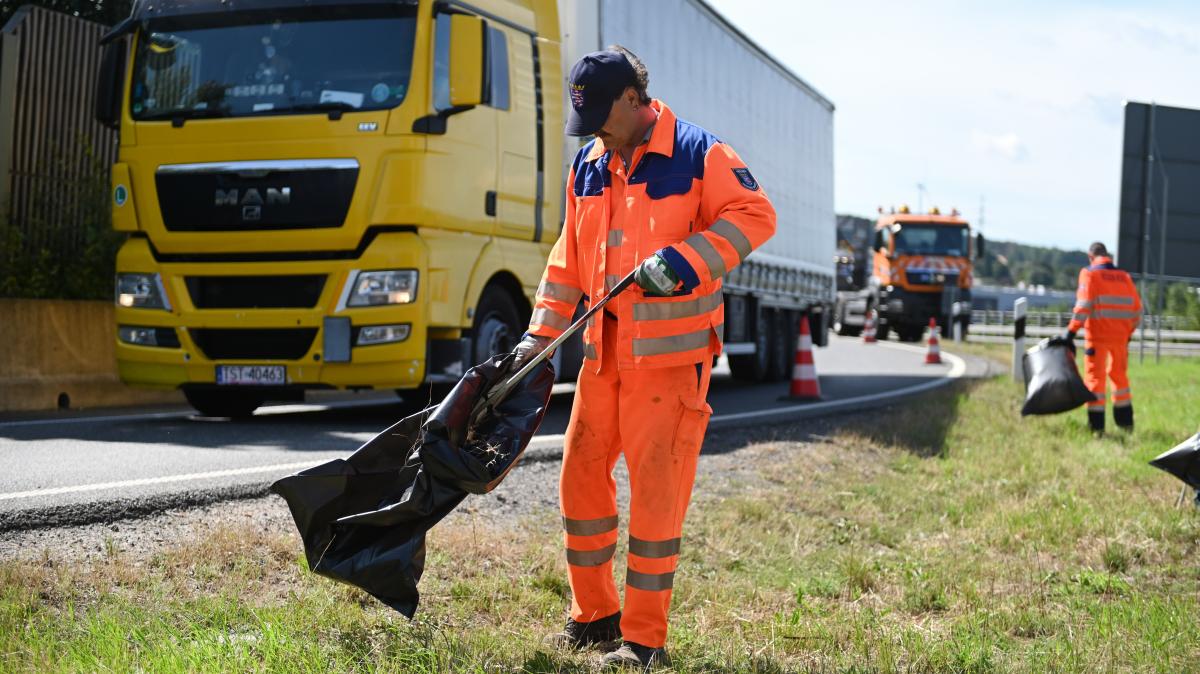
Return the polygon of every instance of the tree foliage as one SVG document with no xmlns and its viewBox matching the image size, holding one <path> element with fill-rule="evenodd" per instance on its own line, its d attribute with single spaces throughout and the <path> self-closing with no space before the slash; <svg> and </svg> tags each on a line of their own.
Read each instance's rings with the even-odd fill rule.
<svg viewBox="0 0 1200 674">
<path fill-rule="evenodd" d="M 1065 290 L 1074 290 L 1077 281 L 1079 270 L 1088 264 L 1087 255 L 1083 250 L 1064 250 L 1003 241 L 987 241 L 986 256 L 976 263 L 976 276 L 984 283 L 1003 285 L 1014 285 L 1020 282 Z"/>
</svg>

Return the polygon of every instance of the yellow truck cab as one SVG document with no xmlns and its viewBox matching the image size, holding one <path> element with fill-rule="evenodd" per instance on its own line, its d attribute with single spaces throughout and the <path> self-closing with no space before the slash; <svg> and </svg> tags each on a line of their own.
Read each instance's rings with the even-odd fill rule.
<svg viewBox="0 0 1200 674">
<path fill-rule="evenodd" d="M 246 416 L 268 399 L 299 399 L 307 389 L 398 389 L 424 402 L 423 386 L 454 383 L 468 365 L 513 347 L 527 324 L 532 296 L 561 224 L 562 129 L 559 22 L 554 0 L 397 1 L 393 0 L 157 0 L 136 2 L 129 18 L 108 34 L 97 92 L 97 117 L 120 131 L 119 159 L 112 171 L 113 227 L 130 235 L 117 257 L 116 330 L 119 376 L 130 385 L 182 390 L 192 405 L 207 415 Z"/>
<path fill-rule="evenodd" d="M 931 317 L 936 319 L 939 326 L 949 329 L 956 320 L 965 335 L 969 324 L 974 258 L 983 254 L 984 239 L 980 234 L 972 241 L 970 225 L 956 210 L 944 215 L 935 207 L 925 214 L 913 213 L 905 206 L 897 211 L 881 213 L 874 226 L 873 242 L 870 248 L 870 275 L 863 286 L 839 293 L 836 324 L 841 334 L 859 334 L 867 312 L 876 311 L 878 339 L 886 339 L 894 329 L 900 341 L 919 341 Z"/>
</svg>

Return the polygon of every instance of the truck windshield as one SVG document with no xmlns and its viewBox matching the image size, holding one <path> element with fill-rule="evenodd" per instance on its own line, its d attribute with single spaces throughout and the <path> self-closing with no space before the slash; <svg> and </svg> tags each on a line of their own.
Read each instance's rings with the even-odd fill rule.
<svg viewBox="0 0 1200 674">
<path fill-rule="evenodd" d="M 415 27 L 414 8 L 402 5 L 346 5 L 310 6 L 291 12 L 235 12 L 218 15 L 185 16 L 152 20 L 143 27 L 135 56 L 130 105 L 134 120 L 286 114 L 330 110 L 359 111 L 393 108 L 403 101 L 409 85 Z"/>
<path fill-rule="evenodd" d="M 969 238 L 967 227 L 959 226 L 903 224 L 895 234 L 895 250 L 897 255 L 926 255 L 963 256 L 967 255 Z"/>
</svg>

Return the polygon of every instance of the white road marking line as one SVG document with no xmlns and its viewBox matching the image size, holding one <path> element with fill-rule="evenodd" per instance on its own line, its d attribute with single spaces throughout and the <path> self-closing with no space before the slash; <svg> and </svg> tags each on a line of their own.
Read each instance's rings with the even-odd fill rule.
<svg viewBox="0 0 1200 674">
<path fill-rule="evenodd" d="M 181 482 L 310 468 L 315 464 L 311 461 L 300 462 L 129 480 L 62 487 L 0 494 L 0 501 L 43 496 L 49 496 Z M 933 378 L 929 381 L 902 388 L 850 398 L 748 412 L 719 415 L 713 415 L 712 421 L 727 421 L 785 415 L 792 412 L 822 410 L 847 406 L 909 395 L 947 384 L 951 381 L 962 377 L 966 371 L 966 363 L 962 358 L 950 353 L 942 353 L 943 358 L 950 361 L 951 369 L 943 376 Z M 555 447 L 565 440 L 564 434 L 534 436 L 527 448 Z M 925 349 L 909 345 L 880 342 L 885 347 L 922 353 Z M 371 404 L 367 401 L 354 401 L 354 405 Z"/>
<path fill-rule="evenodd" d="M 42 496 L 49 496 L 152 485 L 265 473 L 297 470 L 311 467 L 315 464 L 311 460 L 303 462 L 299 462 L 195 473 L 92 484 L 61 487 L 0 494 L 0 501 Z"/>
</svg>

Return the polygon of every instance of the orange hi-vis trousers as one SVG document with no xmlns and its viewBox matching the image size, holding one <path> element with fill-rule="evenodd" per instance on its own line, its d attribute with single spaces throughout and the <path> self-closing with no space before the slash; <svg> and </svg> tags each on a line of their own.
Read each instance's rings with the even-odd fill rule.
<svg viewBox="0 0 1200 674">
<path fill-rule="evenodd" d="M 628 532 L 629 549 L 621 629 L 624 640 L 651 647 L 662 647 L 666 640 L 668 613 L 680 547 L 682 527 L 692 491 L 698 457 L 711 412 L 706 400 L 711 370 L 711 357 L 701 363 L 648 369 L 617 370 L 616 339 L 603 339 L 601 366 L 597 373 L 583 367 L 577 385 L 571 419 L 566 434 L 560 489 L 569 579 L 572 591 L 571 618 L 587 623 L 616 614 L 621 608 L 613 573 L 613 558 L 618 536 L 617 486 L 612 474 L 619 454 L 624 454 L 629 474 L 631 493 Z M 615 335 L 616 321 L 606 317 L 605 335 Z"/>
<path fill-rule="evenodd" d="M 1132 395 L 1127 375 L 1128 345 L 1127 341 L 1113 342 L 1089 342 L 1085 346 L 1085 365 L 1084 378 L 1086 386 L 1095 396 L 1097 400 L 1087 403 L 1090 425 L 1097 430 L 1103 429 L 1106 401 L 1106 380 L 1111 380 L 1114 391 L 1112 397 L 1115 422 L 1120 426 L 1132 426 Z"/>
</svg>

